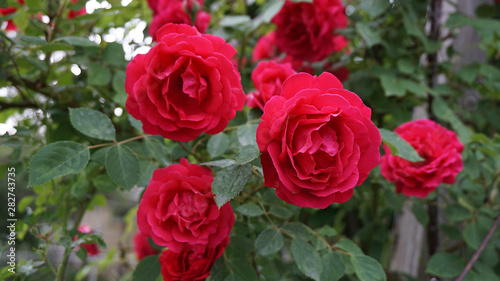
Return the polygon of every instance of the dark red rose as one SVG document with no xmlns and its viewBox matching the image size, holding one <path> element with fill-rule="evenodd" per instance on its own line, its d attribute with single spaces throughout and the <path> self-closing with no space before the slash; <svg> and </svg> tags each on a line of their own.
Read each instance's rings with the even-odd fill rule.
<svg viewBox="0 0 500 281">
<path fill-rule="evenodd" d="M 178 253 L 176 253 L 170 250 L 165 250 L 160 257 L 159 261 L 161 266 L 161 271 L 165 281 L 201 281 L 206 279 L 210 274 L 211 269 L 216 261 L 223 253 L 229 242 L 229 237 L 226 237 L 221 243 L 214 248 L 206 248 L 203 252 L 189 251 L 185 251 Z"/>
<path fill-rule="evenodd" d="M 334 202 L 339 203 L 345 202 L 352 196 L 354 187 L 361 184 L 367 177 L 371 169 L 378 165 L 380 158 L 379 147 L 381 143 L 380 133 L 371 120 L 371 111 L 356 94 L 343 89 L 341 82 L 329 73 L 324 73 L 318 77 L 303 73 L 291 75 L 283 84 L 281 96 L 276 96 L 266 103 L 262 119 L 257 130 L 257 143 L 262 154 L 261 159 L 266 186 L 276 187 L 276 194 L 285 201 L 302 207 L 325 208 Z"/>
<path fill-rule="evenodd" d="M 162 0 L 158 1 L 148 1 L 148 2 L 153 10 L 153 19 L 149 28 L 149 33 L 156 42 L 156 32 L 163 26 L 168 23 L 176 23 L 181 24 L 194 25 L 200 33 L 205 33 L 209 25 L 211 19 L 210 15 L 202 10 L 203 2 L 202 0 L 198 1 L 191 0 L 187 1 L 181 0 Z M 195 23 L 192 22 L 192 14 L 195 15 Z"/>
<path fill-rule="evenodd" d="M 350 72 L 346 67 L 342 66 L 334 66 L 332 63 L 328 62 L 323 66 L 324 71 L 330 72 L 331 73 L 335 76 L 342 82 L 346 81 L 348 79 Z"/>
<path fill-rule="evenodd" d="M 141 232 L 137 232 L 133 239 L 134 245 L 134 250 L 139 260 L 141 260 L 145 257 L 152 255 L 155 255 L 160 253 L 161 251 L 152 247 L 149 242 L 148 240 L 148 236 L 143 235 Z"/>
<path fill-rule="evenodd" d="M 220 37 L 207 34 L 201 34 L 193 27 L 182 24 L 167 24 L 158 33 L 158 42 L 146 55 L 137 55 L 129 64 L 126 71 L 127 75 L 125 85 L 128 96 L 126 103 L 126 108 L 131 115 L 142 122 L 144 131 L 149 134 L 155 135 L 159 134 L 166 138 L 186 142 L 194 139 L 204 132 L 214 134 L 221 132 L 236 115 L 236 110 L 240 110 L 244 107 L 245 98 L 239 74 L 232 64 L 231 59 L 237 51 Z"/>
<path fill-rule="evenodd" d="M 90 256 L 94 256 L 99 254 L 100 252 L 99 246 L 95 243 L 83 243 L 79 245 L 83 247 L 86 249 L 88 255 Z M 79 234 L 89 234 L 93 233 L 93 232 L 90 226 L 86 225 L 80 225 L 77 229 Z M 74 235 L 73 240 L 74 241 L 78 240 L 78 235 Z"/>
<path fill-rule="evenodd" d="M 382 176 L 396 185 L 396 192 L 409 196 L 426 197 L 429 193 L 433 192 L 438 185 L 442 183 L 451 184 L 455 182 L 456 175 L 462 170 L 463 166 L 461 154 L 464 148 L 460 142 L 455 132 L 450 131 L 438 124 L 430 120 L 417 120 L 402 124 L 394 131 L 416 149 L 417 153 L 425 160 L 420 162 L 410 162 L 398 156 L 393 156 L 387 145 L 383 145 L 385 154 L 381 159 L 381 172 Z"/>
<path fill-rule="evenodd" d="M 347 26 L 347 18 L 344 12 L 344 8 L 341 0 L 315 0 L 311 3 L 303 2 L 298 3 L 287 0 L 278 14 L 273 18 L 272 22 L 276 24 L 276 43 L 279 49 L 282 50 L 295 59 L 300 60 L 318 61 L 324 59 L 336 49 L 333 43 L 334 31 Z"/>
<path fill-rule="evenodd" d="M 219 209 L 216 204 L 211 189 L 213 178 L 210 168 L 190 163 L 183 157 L 179 164 L 171 165 L 165 168 L 155 170 L 152 178 L 140 202 L 137 214 L 138 227 L 144 235 L 151 237 L 156 244 L 164 246 L 177 253 L 190 250 L 201 251 L 205 246 L 214 248 L 226 238 L 231 230 L 235 220 L 231 205 L 227 203 Z"/>
<path fill-rule="evenodd" d="M 254 70 L 251 77 L 257 91 L 247 95 L 247 105 L 250 107 L 258 107 L 263 110 L 266 102 L 273 96 L 280 95 L 283 82 L 290 76 L 296 73 L 291 66 L 291 64 L 281 64 L 274 61 L 261 61 Z"/>
</svg>

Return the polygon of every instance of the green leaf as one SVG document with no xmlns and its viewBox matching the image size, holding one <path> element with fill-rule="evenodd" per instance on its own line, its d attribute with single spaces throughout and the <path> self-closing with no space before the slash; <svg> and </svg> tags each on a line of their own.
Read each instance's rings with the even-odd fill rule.
<svg viewBox="0 0 500 281">
<path fill-rule="evenodd" d="M 69 174 L 76 174 L 85 168 L 90 158 L 90 153 L 88 147 L 78 143 L 69 141 L 60 141 L 48 145 L 39 150 L 33 157 L 30 162 L 29 175 L 29 185 L 34 186 L 43 184 L 52 179 Z"/>
<path fill-rule="evenodd" d="M 153 281 L 157 279 L 160 275 L 161 271 L 161 267 L 159 263 L 159 255 L 151 255 L 153 256 L 148 256 L 142 259 L 137 265 L 133 273 L 132 277 L 132 281 L 138 281 L 149 280 Z"/>
<path fill-rule="evenodd" d="M 116 71 L 114 75 L 113 74 L 112 85 L 114 92 L 115 90 L 115 94 L 113 97 L 113 101 L 122 106 L 125 107 L 126 105 L 127 94 L 125 90 L 125 82 L 126 76 L 125 71 Z M 143 127 L 141 126 L 143 125 L 139 122 L 141 121 L 136 120 L 140 124 L 139 128 Z M 131 118 L 135 120 L 135 119 L 133 117 Z M 142 132 L 142 128 L 140 131 Z"/>
<path fill-rule="evenodd" d="M 468 219 L 472 217 L 472 214 L 465 208 L 457 204 L 451 204 L 447 206 L 444 212 L 445 217 L 451 222 L 455 222 L 462 221 Z"/>
<path fill-rule="evenodd" d="M 386 98 L 387 97 L 395 96 L 398 97 L 403 97 L 406 93 L 406 89 L 403 83 L 397 78 L 393 75 L 383 74 L 380 77 L 381 84 L 384 89 Z"/>
<path fill-rule="evenodd" d="M 110 70 L 106 67 L 100 64 L 96 63 L 89 63 L 87 69 L 88 77 L 87 77 L 89 86 L 90 85 L 97 86 L 103 86 L 108 84 L 111 80 L 112 76 Z"/>
<path fill-rule="evenodd" d="M 113 181 L 111 179 L 108 174 L 103 174 L 96 176 L 93 180 L 93 184 L 97 190 L 103 192 L 107 192 L 114 191 L 117 187 Z"/>
<path fill-rule="evenodd" d="M 241 192 L 243 189 L 247 181 L 250 177 L 252 172 L 252 164 L 246 164 L 244 165 L 235 165 L 224 168 L 217 173 L 212 184 L 212 192 L 216 195 L 215 200 L 219 208 Z"/>
<path fill-rule="evenodd" d="M 139 159 L 140 165 L 140 176 L 137 185 L 143 187 L 147 186 L 150 182 L 153 173 L 156 168 L 157 168 L 155 164 L 149 161 L 142 159 L 140 161 Z"/>
<path fill-rule="evenodd" d="M 211 136 L 207 144 L 207 149 L 211 157 L 214 158 L 222 155 L 227 149 L 228 148 L 230 143 L 229 138 L 225 133 L 221 133 Z"/>
<path fill-rule="evenodd" d="M 225 27 L 240 29 L 249 25 L 251 21 L 251 18 L 247 15 L 229 15 L 231 16 L 226 16 L 222 18 L 220 22 L 219 21 L 220 26 Z"/>
<path fill-rule="evenodd" d="M 291 234 L 297 238 L 300 238 L 306 240 L 306 241 L 312 239 L 314 236 L 304 224 L 297 222 L 291 222 L 284 224 L 281 228 L 282 230 L 290 234 Z"/>
<path fill-rule="evenodd" d="M 115 42 L 114 42 L 107 44 L 103 52 L 102 58 L 107 64 L 118 67 L 124 64 L 125 60 L 125 53 L 123 49 L 122 45 Z"/>
<path fill-rule="evenodd" d="M 260 233 L 255 241 L 255 249 L 257 250 L 257 254 L 262 256 L 271 255 L 277 253 L 282 248 L 284 244 L 284 240 L 283 236 L 280 231 L 274 228 L 269 228 L 271 229 L 266 229 Z"/>
<path fill-rule="evenodd" d="M 236 165 L 236 163 L 234 160 L 228 159 L 220 159 L 222 160 L 211 161 L 203 163 L 200 165 L 209 166 L 213 166 L 217 167 L 224 168 L 231 166 Z"/>
<path fill-rule="evenodd" d="M 171 163 L 170 159 L 171 153 L 166 147 L 165 144 L 156 139 L 152 138 L 146 138 L 145 141 L 146 148 L 148 149 L 152 157 L 164 166 L 169 166 Z"/>
<path fill-rule="evenodd" d="M 100 46 L 96 43 L 86 38 L 73 36 L 68 36 L 64 37 L 61 37 L 55 40 L 55 42 L 63 41 L 73 46 L 84 47 L 98 47 Z"/>
<path fill-rule="evenodd" d="M 435 97 L 432 104 L 432 110 L 435 115 L 439 119 L 443 121 L 449 122 L 450 124 L 456 132 L 463 145 L 468 144 L 473 134 L 472 130 L 464 125 L 458 118 L 455 113 L 447 104 L 443 99 L 439 97 Z"/>
<path fill-rule="evenodd" d="M 115 129 L 110 118 L 103 113 L 92 109 L 86 108 L 69 108 L 70 114 L 70 121 L 73 127 L 82 133 L 86 135 L 97 139 L 113 141 L 116 137 Z"/>
<path fill-rule="evenodd" d="M 428 224 L 429 220 L 428 212 L 427 211 L 423 203 L 416 201 L 414 201 L 412 206 L 412 210 L 414 214 L 417 219 L 424 227 Z"/>
<path fill-rule="evenodd" d="M 391 131 L 381 128 L 379 129 L 383 142 L 388 145 L 393 155 L 402 157 L 407 160 L 412 162 L 423 161 L 424 159 L 420 157 L 413 147 L 405 140 L 403 139 L 397 134 Z"/>
<path fill-rule="evenodd" d="M 240 205 L 237 209 L 237 211 L 246 216 L 251 217 L 259 216 L 264 214 L 264 211 L 258 206 L 254 204 L 243 204 L 245 205 Z"/>
<path fill-rule="evenodd" d="M 364 23 L 358 21 L 355 25 L 357 31 L 366 43 L 368 47 L 371 47 L 382 42 L 382 41 L 380 33 Z"/>
<path fill-rule="evenodd" d="M 26 209 L 31 203 L 35 198 L 34 196 L 24 196 L 19 202 L 17 207 L 19 212 L 22 213 L 26 210 Z"/>
<path fill-rule="evenodd" d="M 72 196 L 77 199 L 80 199 L 84 197 L 87 193 L 89 189 L 89 182 L 86 180 L 82 180 L 84 181 L 79 181 L 75 184 L 72 186 L 71 191 L 70 190 Z"/>
<path fill-rule="evenodd" d="M 473 223 L 468 224 L 465 228 L 463 232 L 463 237 L 468 246 L 475 250 L 477 250 L 486 235 L 480 228 L 478 224 L 473 222 Z"/>
<path fill-rule="evenodd" d="M 259 149 L 257 145 L 244 145 L 240 150 L 236 156 L 235 160 L 237 164 L 241 164 L 240 165 L 248 163 L 259 157 L 260 153 Z"/>
<path fill-rule="evenodd" d="M 245 124 L 240 126 L 237 130 L 236 135 L 237 133 L 238 140 L 242 146 L 251 145 L 257 145 L 256 138 L 256 132 L 258 125 L 256 124 Z"/>
<path fill-rule="evenodd" d="M 361 249 L 352 241 L 346 238 L 342 238 L 342 239 L 338 241 L 335 245 L 335 247 L 339 248 L 348 252 L 354 255 L 363 255 L 363 253 Z"/>
<path fill-rule="evenodd" d="M 382 14 L 386 11 L 390 4 L 391 3 L 387 0 L 364 0 L 360 2 L 362 8 L 369 14 L 372 19 Z"/>
<path fill-rule="evenodd" d="M 138 182 L 139 178 L 139 170 L 140 168 L 138 159 L 128 147 L 120 145 L 115 145 L 109 149 L 106 156 L 105 165 L 107 171 L 112 180 L 118 185 L 128 190 L 134 187 L 134 185 Z"/>
<path fill-rule="evenodd" d="M 290 210 L 286 208 L 279 206 L 272 205 L 269 212 L 270 212 L 270 214 L 278 218 L 283 219 L 289 219 L 293 214 L 294 213 Z"/>
<path fill-rule="evenodd" d="M 252 29 L 250 30 L 254 30 L 260 26 L 265 23 L 270 23 L 276 14 L 280 11 L 283 6 L 285 2 L 283 1 L 267 1 L 262 7 L 262 13 L 260 13 L 257 17 L 252 20 Z"/>
<path fill-rule="evenodd" d="M 60 51 L 64 51 L 73 50 L 74 48 L 74 46 L 69 45 L 65 43 L 60 43 L 55 42 L 57 43 L 50 43 L 46 45 L 41 46 L 40 50 L 46 53 L 49 52 Z"/>
<path fill-rule="evenodd" d="M 304 240 L 300 238 L 293 238 L 291 245 L 291 253 L 299 269 L 307 276 L 314 280 L 319 281 L 322 270 L 323 265 L 319 255 L 314 249 L 311 245 Z"/>
<path fill-rule="evenodd" d="M 426 271 L 428 273 L 435 275 L 439 277 L 448 278 L 452 278 L 458 276 L 466 266 L 466 262 L 459 257 L 453 254 L 449 253 L 437 253 L 430 258 Z"/>
<path fill-rule="evenodd" d="M 321 272 L 320 281 L 337 281 L 343 276 L 345 271 L 345 267 L 342 259 L 338 253 L 333 251 L 329 251 L 322 255 L 321 260 L 322 258 L 323 271 Z"/>
<path fill-rule="evenodd" d="M 361 281 L 385 281 L 386 277 L 381 265 L 378 261 L 368 256 L 356 254 L 351 256 L 351 260 L 356 274 Z"/>
</svg>

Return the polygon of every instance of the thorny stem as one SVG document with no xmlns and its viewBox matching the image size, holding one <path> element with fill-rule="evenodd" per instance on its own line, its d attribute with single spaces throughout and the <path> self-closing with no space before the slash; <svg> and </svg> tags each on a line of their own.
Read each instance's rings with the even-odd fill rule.
<svg viewBox="0 0 500 281">
<path fill-rule="evenodd" d="M 460 275 L 456 280 L 457 281 L 462 281 L 473 266 L 479 257 L 489 241 L 493 235 L 500 222 L 500 214 L 496 219 L 485 238 L 484 239 L 477 250 L 475 252 L 471 258 L 461 274 Z"/>
</svg>

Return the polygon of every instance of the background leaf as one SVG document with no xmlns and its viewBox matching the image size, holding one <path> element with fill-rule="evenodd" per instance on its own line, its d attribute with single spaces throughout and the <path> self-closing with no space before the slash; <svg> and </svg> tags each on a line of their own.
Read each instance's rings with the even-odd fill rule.
<svg viewBox="0 0 500 281">
<path fill-rule="evenodd" d="M 252 165 L 248 164 L 243 165 L 234 165 L 224 168 L 217 173 L 212 184 L 212 192 L 216 195 L 215 200 L 219 208 L 241 192 L 250 176 L 252 171 Z"/>
<path fill-rule="evenodd" d="M 116 137 L 115 129 L 109 117 L 101 112 L 92 109 L 86 108 L 70 108 L 70 120 L 73 127 L 82 133 L 86 135 L 97 139 L 114 141 Z"/>
<path fill-rule="evenodd" d="M 128 190 L 134 187 L 134 185 L 138 182 L 139 178 L 139 172 L 140 168 L 138 159 L 128 147 L 120 145 L 115 145 L 109 149 L 106 156 L 105 165 L 107 171 L 112 180 L 118 185 Z"/>
</svg>

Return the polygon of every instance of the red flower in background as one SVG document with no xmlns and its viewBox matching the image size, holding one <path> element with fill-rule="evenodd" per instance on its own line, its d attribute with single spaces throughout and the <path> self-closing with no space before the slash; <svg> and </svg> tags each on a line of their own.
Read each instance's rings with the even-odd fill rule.
<svg viewBox="0 0 500 281">
<path fill-rule="evenodd" d="M 18 8 L 14 7 L 8 7 L 6 8 L 0 9 L 0 14 L 3 16 L 5 16 L 16 12 Z M 14 23 L 12 19 L 8 20 L 7 19 L 7 24 L 5 28 L 7 30 L 15 31 L 17 30 L 17 26 Z M 22 5 L 24 5 L 24 0 L 18 0 L 18 3 Z"/>
<path fill-rule="evenodd" d="M 284 82 L 280 96 L 276 96 L 267 102 L 262 118 L 257 130 L 257 143 L 262 154 L 261 159 L 266 186 L 276 187 L 276 193 L 282 200 L 301 207 L 324 208 L 335 202 L 340 203 L 347 201 L 352 195 L 354 186 L 361 184 L 367 177 L 371 169 L 378 165 L 380 158 L 379 147 L 381 143 L 380 133 L 371 120 L 371 111 L 356 94 L 343 89 L 342 84 L 329 72 L 316 77 L 302 72 L 291 76 Z"/>
<path fill-rule="evenodd" d="M 344 12 L 344 7 L 341 0 L 315 0 L 311 3 L 301 2 L 298 3 L 287 0 L 278 14 L 273 18 L 272 22 L 276 24 L 276 43 L 278 48 L 282 50 L 295 59 L 300 60 L 318 61 L 323 59 L 340 47 L 335 46 L 334 34 L 335 30 L 347 27 L 347 18 Z"/>
<path fill-rule="evenodd" d="M 393 131 L 414 147 L 417 152 L 424 160 L 420 162 L 410 162 L 398 156 L 393 156 L 388 146 L 384 144 L 384 150 L 385 154 L 381 160 L 381 172 L 382 176 L 396 185 L 396 192 L 409 196 L 426 197 L 429 193 L 433 192 L 438 185 L 442 183 L 451 184 L 455 182 L 455 176 L 462 170 L 463 166 L 461 154 L 464 148 L 460 142 L 455 132 L 450 131 L 438 124 L 430 120 L 417 120 L 403 124 Z"/>
<path fill-rule="evenodd" d="M 140 202 L 137 214 L 138 227 L 144 235 L 151 237 L 156 244 L 165 246 L 175 253 L 192 250 L 199 252 L 203 251 L 205 247 L 214 248 L 226 238 L 231 230 L 235 219 L 230 203 L 226 203 L 219 209 L 216 204 L 211 189 L 213 179 L 212 172 L 209 168 L 190 163 L 183 157 L 179 164 L 174 164 L 162 169 L 155 170 L 152 178 Z"/>
<path fill-rule="evenodd" d="M 81 15 L 85 15 L 87 12 L 85 7 L 82 8 L 78 10 L 70 10 L 68 14 L 68 18 L 71 19 L 75 18 L 76 17 Z M 79 0 L 71 0 L 72 3 L 75 4 L 79 2 Z"/>
<path fill-rule="evenodd" d="M 181 24 L 194 25 L 200 33 L 205 33 L 209 25 L 211 19 L 210 15 L 202 10 L 204 0 L 148 0 L 148 4 L 153 11 L 153 19 L 149 28 L 149 33 L 155 41 L 157 40 L 156 33 L 161 27 L 168 23 L 176 23 Z M 194 14 L 195 22 L 192 22 L 192 14 Z"/>
<path fill-rule="evenodd" d="M 138 258 L 138 260 L 142 260 L 143 258 L 147 256 L 159 254 L 161 250 L 156 249 L 151 246 L 148 240 L 148 236 L 143 235 L 141 232 L 136 233 L 136 234 L 133 239 L 134 245 L 134 250 Z"/>
<path fill-rule="evenodd" d="M 99 246 L 95 243 L 83 243 L 79 245 L 83 247 L 86 249 L 88 255 L 90 256 L 94 256 L 99 254 L 100 252 Z M 90 226 L 86 225 L 80 225 L 77 229 L 78 233 L 83 234 L 89 234 L 93 233 L 93 232 Z M 78 239 L 78 235 L 73 236 L 73 241 L 79 240 Z"/>
<path fill-rule="evenodd" d="M 159 134 L 166 138 L 179 141 L 189 141 L 194 139 L 204 132 L 214 134 L 221 132 L 236 115 L 236 111 L 243 108 L 245 100 L 245 95 L 242 89 L 239 73 L 233 66 L 231 59 L 237 51 L 220 37 L 207 34 L 201 34 L 193 27 L 187 25 L 167 24 L 158 33 L 158 43 L 146 55 L 138 55 L 127 65 L 125 89 L 128 94 L 126 106 L 128 112 L 142 122 L 144 131 L 149 134 Z"/>
<path fill-rule="evenodd" d="M 250 107 L 258 107 L 263 110 L 265 103 L 274 96 L 280 95 L 283 82 L 290 76 L 296 73 L 290 64 L 281 64 L 274 61 L 261 61 L 253 71 L 251 77 L 257 91 L 247 95 L 247 105 Z"/>
<path fill-rule="evenodd" d="M 227 236 L 220 244 L 213 248 L 207 248 L 203 251 L 199 252 L 193 251 L 185 251 L 178 253 L 176 253 L 170 250 L 165 250 L 160 257 L 159 261 L 161 266 L 161 271 L 165 281 L 192 281 L 196 280 L 198 281 L 205 280 L 210 274 L 211 269 L 217 259 L 221 256 L 228 244 L 230 239 Z"/>
</svg>

